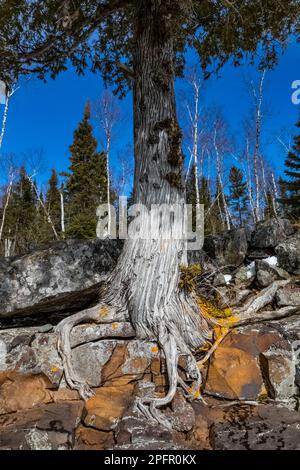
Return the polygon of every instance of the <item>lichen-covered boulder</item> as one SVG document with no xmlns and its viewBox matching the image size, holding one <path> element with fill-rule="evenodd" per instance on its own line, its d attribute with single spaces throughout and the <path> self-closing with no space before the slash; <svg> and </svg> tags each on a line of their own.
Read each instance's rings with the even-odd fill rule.
<svg viewBox="0 0 300 470">
<path fill-rule="evenodd" d="M 300 273 L 300 233 L 298 233 L 293 236 L 279 243 L 275 250 L 278 258 L 278 262 L 279 266 L 287 271 L 292 274 L 299 275 Z"/>
<path fill-rule="evenodd" d="M 294 233 L 294 229 L 291 223 L 286 219 L 276 219 L 272 219 L 261 222 L 258 223 L 252 235 L 251 242 L 251 247 L 260 248 L 258 249 L 272 248 L 276 247 L 278 244 Z"/>
<path fill-rule="evenodd" d="M 218 266 L 230 266 L 237 267 L 242 264 L 246 257 L 248 246 L 247 232 L 244 228 L 232 230 L 219 235 L 210 235 L 205 238 L 204 246 L 204 250 Z"/>
<path fill-rule="evenodd" d="M 74 311 L 84 308 L 97 298 L 100 283 L 103 279 L 115 266 L 121 247 L 117 240 L 100 240 L 88 241 L 68 240 L 55 243 L 43 249 L 39 249 L 23 256 L 12 258 L 0 258 L 0 327 L 2 318 L 18 315 L 22 316 L 47 314 L 70 311 Z"/>
</svg>

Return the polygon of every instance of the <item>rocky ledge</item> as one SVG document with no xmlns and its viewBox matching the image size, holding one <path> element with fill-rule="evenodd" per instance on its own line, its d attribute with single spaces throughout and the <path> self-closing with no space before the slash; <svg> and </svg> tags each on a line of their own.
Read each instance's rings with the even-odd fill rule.
<svg viewBox="0 0 300 470">
<path fill-rule="evenodd" d="M 243 229 L 208 238 L 203 252 L 190 254 L 194 263 L 200 261 L 204 269 L 198 285 L 199 294 L 208 298 L 217 292 L 220 305 L 233 309 L 245 304 L 249 298 L 267 291 L 275 283 L 279 286 L 269 302 L 229 332 L 204 367 L 202 396 L 194 402 L 187 402 L 179 388 L 171 405 L 162 411 L 172 425 L 172 431 L 148 420 L 140 413 L 137 403 L 140 396 L 165 395 L 167 388 L 164 359 L 155 343 L 138 341 L 130 324 L 126 322 L 101 325 L 79 325 L 72 332 L 72 360 L 78 375 L 94 389 L 95 395 L 84 403 L 75 392 L 67 388 L 64 380 L 61 359 L 57 353 L 55 325 L 60 317 L 94 303 L 101 277 L 114 266 L 119 252 L 112 242 L 64 242 L 17 259 L 1 260 L 1 289 L 0 297 L 2 329 L 0 333 L 0 449 L 218 449 L 299 449 L 300 435 L 299 393 L 300 381 L 299 357 L 300 351 L 300 235 L 287 221 L 273 220 L 259 225 L 252 233 Z M 56 285 L 54 279 L 63 280 L 67 275 L 72 278 Z M 80 293 L 78 303 L 74 300 L 73 293 Z M 95 292 L 90 297 L 85 295 L 88 289 Z"/>
</svg>

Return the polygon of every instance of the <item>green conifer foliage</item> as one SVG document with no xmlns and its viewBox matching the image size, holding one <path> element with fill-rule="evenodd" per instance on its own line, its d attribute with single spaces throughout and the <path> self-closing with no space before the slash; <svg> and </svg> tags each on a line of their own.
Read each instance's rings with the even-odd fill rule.
<svg viewBox="0 0 300 470">
<path fill-rule="evenodd" d="M 230 171 L 229 179 L 230 183 L 229 187 L 230 193 L 228 200 L 230 206 L 231 206 L 233 213 L 238 225 L 241 227 L 244 225 L 245 217 L 247 213 L 248 209 L 247 204 L 248 199 L 247 192 L 247 184 L 244 180 L 243 172 L 235 166 L 233 166 Z"/>
<path fill-rule="evenodd" d="M 105 203 L 107 199 L 106 192 L 107 179 L 106 174 L 106 160 L 105 153 L 97 151 L 97 142 L 93 135 L 93 131 L 90 121 L 90 107 L 87 103 L 84 113 L 84 117 L 75 131 L 73 143 L 70 147 L 70 165 L 65 188 L 66 212 L 66 231 L 68 237 L 79 238 L 84 239 L 95 238 L 96 232 L 96 210 L 99 204 Z"/>
<path fill-rule="evenodd" d="M 286 214 L 293 218 L 300 219 L 300 118 L 296 126 L 298 128 L 299 132 L 294 138 L 294 144 L 291 151 L 289 152 L 285 162 L 285 174 L 287 178 L 285 182 L 281 184 L 281 189 L 284 189 L 284 193 L 282 196 L 281 201 L 284 206 Z"/>
</svg>

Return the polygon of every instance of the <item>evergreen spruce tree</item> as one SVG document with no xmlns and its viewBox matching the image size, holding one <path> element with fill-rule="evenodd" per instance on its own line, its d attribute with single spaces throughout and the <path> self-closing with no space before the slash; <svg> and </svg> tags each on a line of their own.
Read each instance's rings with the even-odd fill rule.
<svg viewBox="0 0 300 470">
<path fill-rule="evenodd" d="M 287 178 L 285 182 L 285 195 L 281 199 L 287 214 L 293 218 L 300 218 L 300 117 L 296 127 L 298 128 L 299 132 L 294 138 L 294 144 L 285 161 L 285 174 Z"/>
<path fill-rule="evenodd" d="M 105 203 L 107 199 L 106 190 L 107 179 L 106 174 L 106 154 L 97 152 L 97 142 L 93 135 L 93 131 L 90 122 L 90 105 L 87 103 L 84 113 L 83 119 L 74 133 L 74 139 L 73 143 L 70 147 L 71 154 L 70 159 L 71 164 L 69 168 L 70 172 L 64 175 L 68 178 L 65 185 L 67 226 L 66 227 L 67 236 L 71 237 L 84 239 L 95 238 L 96 234 L 96 210 L 99 204 Z"/>
<path fill-rule="evenodd" d="M 248 211 L 247 204 L 248 199 L 247 194 L 247 184 L 244 180 L 243 172 L 235 166 L 233 166 L 230 171 L 229 179 L 230 183 L 229 187 L 230 193 L 228 200 L 229 204 L 232 208 L 235 217 L 238 222 L 238 224 L 241 228 L 243 226 L 244 218 Z"/>
<path fill-rule="evenodd" d="M 279 197 L 278 201 L 280 205 L 280 212 L 283 217 L 287 216 L 287 213 L 286 206 L 284 203 L 284 202 L 287 198 L 287 193 L 286 182 L 281 175 L 278 180 L 279 192 Z"/>
<path fill-rule="evenodd" d="M 15 185 L 14 185 L 8 208 L 5 227 L 4 235 L 3 239 L 8 238 L 13 240 L 13 254 L 22 254 L 29 250 L 32 245 L 37 241 L 35 228 L 36 216 L 36 199 L 35 192 L 26 172 L 25 167 L 21 166 L 19 173 L 19 177 Z"/>
<path fill-rule="evenodd" d="M 209 183 L 208 179 L 203 175 L 200 182 L 200 203 L 204 205 L 205 227 L 205 235 L 212 234 L 216 232 L 217 228 L 217 224 L 218 222 L 216 216 L 216 209 L 212 199 Z"/>
</svg>

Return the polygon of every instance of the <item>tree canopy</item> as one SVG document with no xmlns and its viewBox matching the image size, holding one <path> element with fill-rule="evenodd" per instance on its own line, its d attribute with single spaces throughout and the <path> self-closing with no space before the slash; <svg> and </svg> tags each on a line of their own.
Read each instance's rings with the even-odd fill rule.
<svg viewBox="0 0 300 470">
<path fill-rule="evenodd" d="M 116 84 L 116 90 L 122 94 L 130 87 L 136 31 L 143 26 L 143 21 L 147 21 L 146 14 L 143 15 L 144 0 L 83 0 L 1 0 L 0 5 L 0 78 L 9 84 L 14 81 L 22 74 L 36 73 L 41 79 L 46 79 L 49 73 L 53 77 L 67 68 L 69 59 L 79 74 L 88 67 L 95 72 L 100 71 L 105 81 Z M 260 43 L 261 47 L 262 66 L 273 65 L 277 60 L 279 48 L 286 45 L 290 34 L 299 35 L 300 0 L 286 0 L 282 3 L 275 0 L 187 0 L 151 0 L 153 7 L 158 8 L 157 34 L 162 36 L 165 22 L 158 19 L 164 16 L 167 20 L 172 32 L 174 55 L 177 75 L 183 72 L 184 54 L 188 47 L 193 47 L 198 52 L 201 64 L 206 74 L 221 67 L 231 56 L 237 66 L 247 54 L 252 60 Z"/>
</svg>

